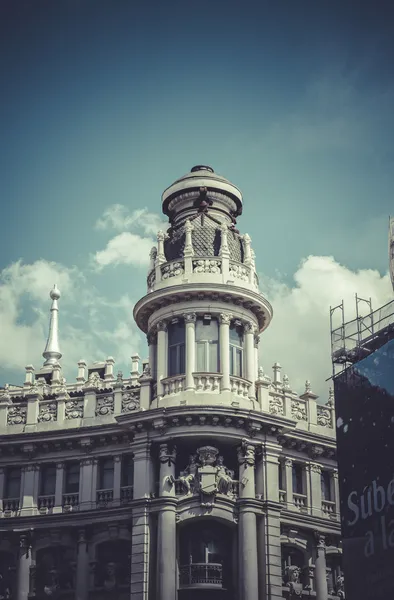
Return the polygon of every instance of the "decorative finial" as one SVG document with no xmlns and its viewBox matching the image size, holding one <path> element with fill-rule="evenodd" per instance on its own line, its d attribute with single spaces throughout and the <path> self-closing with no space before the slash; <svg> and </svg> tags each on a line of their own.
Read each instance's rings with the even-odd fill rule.
<svg viewBox="0 0 394 600">
<path fill-rule="evenodd" d="M 311 391 L 311 382 L 308 380 L 306 380 L 305 385 L 305 393 L 310 393 Z"/>
<path fill-rule="evenodd" d="M 55 365 L 62 356 L 59 348 L 58 333 L 58 306 L 57 302 L 60 298 L 61 295 L 59 290 L 55 284 L 49 295 L 52 301 L 49 331 L 47 343 L 42 356 L 46 359 L 43 366 Z"/>
</svg>

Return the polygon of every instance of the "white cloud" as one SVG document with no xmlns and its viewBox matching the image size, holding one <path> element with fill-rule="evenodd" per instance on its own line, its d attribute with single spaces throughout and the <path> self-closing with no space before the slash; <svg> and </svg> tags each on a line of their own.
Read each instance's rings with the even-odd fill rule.
<svg viewBox="0 0 394 600">
<path fill-rule="evenodd" d="M 98 269 L 102 268 L 109 265 L 118 265 L 123 264 L 141 266 L 147 267 L 149 263 L 149 257 L 150 251 L 154 245 L 153 239 L 142 237 L 136 234 L 129 232 L 123 232 L 111 239 L 104 250 L 96 252 L 93 259 Z"/>
<path fill-rule="evenodd" d="M 276 360 L 282 365 L 282 375 L 286 373 L 289 377 L 291 387 L 299 393 L 303 392 L 305 380 L 309 379 L 312 384 L 312 389 L 321 396 L 322 401 L 326 401 L 329 384 L 324 382 L 331 374 L 331 360 L 329 307 L 339 305 L 343 298 L 345 307 L 345 322 L 355 318 L 355 293 L 364 298 L 372 298 L 372 308 L 376 309 L 393 299 L 391 282 L 388 274 L 381 276 L 379 272 L 374 270 L 362 270 L 354 272 L 336 262 L 333 257 L 323 256 L 309 256 L 300 266 L 294 275 L 295 286 L 289 286 L 278 280 L 261 277 L 262 287 L 273 307 L 274 317 L 271 324 L 261 337 L 260 361 L 267 373 L 271 375 L 271 367 Z M 360 309 L 364 315 L 369 312 L 367 305 L 360 305 Z M 334 326 L 338 326 L 339 322 L 334 320 Z"/>
<path fill-rule="evenodd" d="M 107 209 L 96 223 L 96 228 L 102 230 L 114 230 L 122 232 L 109 240 L 105 249 L 95 253 L 93 257 L 93 263 L 99 270 L 107 266 L 125 264 L 146 267 L 149 263 L 149 257 L 150 251 L 155 244 L 156 233 L 161 229 L 167 230 L 168 226 L 157 214 L 149 212 L 147 208 L 137 209 L 131 212 L 124 205 L 114 204 Z M 136 229 L 136 233 L 129 232 Z"/>
<path fill-rule="evenodd" d="M 137 209 L 131 212 L 124 205 L 114 204 L 107 209 L 96 223 L 96 228 L 103 230 L 112 229 L 120 231 L 135 229 L 142 230 L 145 234 L 155 236 L 159 230 L 169 226 L 162 220 L 158 214 L 149 212 L 147 208 Z"/>
<path fill-rule="evenodd" d="M 78 359 L 84 358 L 89 363 L 98 360 L 104 360 L 109 355 L 115 356 L 116 368 L 129 368 L 130 356 L 139 350 L 141 337 L 132 317 L 132 309 L 134 302 L 126 295 L 116 302 L 111 302 L 99 295 L 91 284 L 87 285 L 84 275 L 76 267 L 68 268 L 63 265 L 42 260 L 30 264 L 24 264 L 19 261 L 8 266 L 0 272 L 0 362 L 3 372 L 14 371 L 20 372 L 20 381 L 15 383 L 23 382 L 24 367 L 28 364 L 33 364 L 36 369 L 40 368 L 44 361 L 42 357 L 47 337 L 51 302 L 48 293 L 56 282 L 61 292 L 59 308 L 60 349 L 63 355 L 61 361 L 67 380 L 76 380 Z M 33 314 L 33 318 L 27 320 L 25 310 Z"/>
</svg>

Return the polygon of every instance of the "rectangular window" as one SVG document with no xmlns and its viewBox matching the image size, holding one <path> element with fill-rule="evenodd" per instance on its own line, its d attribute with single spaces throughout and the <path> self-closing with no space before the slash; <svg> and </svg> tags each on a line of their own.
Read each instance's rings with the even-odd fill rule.
<svg viewBox="0 0 394 600">
<path fill-rule="evenodd" d="M 243 351 L 244 341 L 243 328 L 241 324 L 237 322 L 233 322 L 230 327 L 230 375 L 237 377 L 243 377 Z"/>
<path fill-rule="evenodd" d="M 56 480 L 56 465 L 42 465 L 40 472 L 40 496 L 47 496 L 55 494 Z"/>
<path fill-rule="evenodd" d="M 217 319 L 198 318 L 196 322 L 196 354 L 197 362 L 196 367 L 198 372 L 208 372 L 217 373 L 219 370 L 219 328 Z"/>
<path fill-rule="evenodd" d="M 293 493 L 300 494 L 304 494 L 303 470 L 303 468 L 301 464 L 295 463 L 292 468 L 292 477 Z"/>
<path fill-rule="evenodd" d="M 168 331 L 168 375 L 172 376 L 185 373 L 185 327 L 184 320 L 169 324 Z"/>
<path fill-rule="evenodd" d="M 331 487 L 331 475 L 329 471 L 322 471 L 321 474 L 321 490 L 322 500 L 330 501 L 332 500 Z"/>
<path fill-rule="evenodd" d="M 66 464 L 65 475 L 65 490 L 64 490 L 66 494 L 74 494 L 79 493 L 80 468 L 80 464 L 77 462 L 70 462 Z"/>
<path fill-rule="evenodd" d="M 114 479 L 114 462 L 112 457 L 109 458 L 101 459 L 99 465 L 99 489 L 104 490 L 109 490 L 113 489 Z"/>
<path fill-rule="evenodd" d="M 5 488 L 5 498 L 10 499 L 20 499 L 21 482 L 21 468 L 17 467 L 13 468 L 12 467 L 7 469 L 6 473 Z"/>
<path fill-rule="evenodd" d="M 133 485 L 134 472 L 134 468 L 133 457 L 129 455 L 123 455 L 122 459 L 121 472 L 121 487 L 128 487 Z"/>
</svg>

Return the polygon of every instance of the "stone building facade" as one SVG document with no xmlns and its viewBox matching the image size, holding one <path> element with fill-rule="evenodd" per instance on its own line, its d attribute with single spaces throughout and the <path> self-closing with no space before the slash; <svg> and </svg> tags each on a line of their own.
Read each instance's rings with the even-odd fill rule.
<svg viewBox="0 0 394 600">
<path fill-rule="evenodd" d="M 42 369 L 27 366 L 24 385 L 6 385 L 0 392 L 0 597 L 21 600 L 50 597 L 83 600 L 114 598 L 121 600 L 276 600 L 280 598 L 315 597 L 319 600 L 344 597 L 343 586 L 333 398 L 319 404 L 308 380 L 301 395 L 296 393 L 276 362 L 270 377 L 259 365 L 258 343 L 272 319 L 272 308 L 260 291 L 250 237 L 238 231 L 236 221 L 243 208 L 241 191 L 209 167 L 198 166 L 163 192 L 163 212 L 169 217 L 169 231 L 157 234 L 157 245 L 151 252 L 146 294 L 134 307 L 136 325 L 147 335 L 150 359 L 142 363 L 137 355 L 132 356 L 130 377 L 115 371 L 113 358 L 89 365 L 81 359 L 72 384 L 63 378 L 58 338 L 58 288 L 53 288 L 49 336 Z"/>
</svg>

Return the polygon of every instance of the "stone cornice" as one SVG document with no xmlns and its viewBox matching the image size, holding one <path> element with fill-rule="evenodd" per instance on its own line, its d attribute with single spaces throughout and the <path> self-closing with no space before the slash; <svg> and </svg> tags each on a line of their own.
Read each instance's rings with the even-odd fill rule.
<svg viewBox="0 0 394 600">
<path fill-rule="evenodd" d="M 287 525 L 301 527 L 309 530 L 313 532 L 317 530 L 323 535 L 332 536 L 341 536 L 341 526 L 340 521 L 331 521 L 326 518 L 321 518 L 300 512 L 290 511 L 283 508 L 281 512 L 281 516 L 280 518 L 282 525 Z"/>
<path fill-rule="evenodd" d="M 203 284 L 194 283 L 179 285 L 174 285 L 170 287 L 157 290 L 140 299 L 135 306 L 134 311 L 134 318 L 142 331 L 148 333 L 148 320 L 153 313 L 163 307 L 171 305 L 175 305 L 180 302 L 187 301 L 200 298 L 212 301 L 212 296 L 214 296 L 216 301 L 223 302 L 229 306 L 239 306 L 240 308 L 247 309 L 254 313 L 257 319 L 260 332 L 264 330 L 268 325 L 272 317 L 273 311 L 271 305 L 262 294 L 234 285 L 230 285 L 212 284 L 208 282 Z"/>
</svg>

